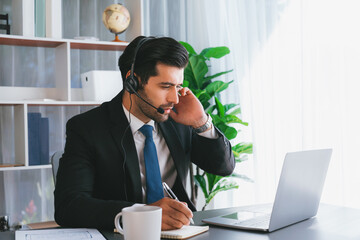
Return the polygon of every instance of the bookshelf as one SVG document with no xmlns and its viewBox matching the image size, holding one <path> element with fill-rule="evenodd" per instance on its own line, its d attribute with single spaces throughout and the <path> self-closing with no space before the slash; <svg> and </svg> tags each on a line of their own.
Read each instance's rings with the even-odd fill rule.
<svg viewBox="0 0 360 240">
<path fill-rule="evenodd" d="M 55 56 L 54 76 L 55 80 L 55 88 L 28 87 L 6 86 L 0 86 L 0 107 L 12 107 L 14 116 L 14 134 L 15 158 L 10 161 L 8 167 L 0 167 L 0 171 L 29 170 L 36 169 L 51 168 L 51 165 L 41 165 L 29 166 L 29 158 L 28 127 L 28 113 L 33 111 L 31 109 L 38 106 L 45 107 L 67 107 L 76 106 L 85 107 L 98 106 L 102 102 L 94 101 L 83 101 L 82 92 L 82 88 L 71 88 L 71 61 L 70 53 L 72 49 L 89 50 L 118 51 L 122 52 L 128 44 L 121 42 L 121 43 L 98 41 L 93 41 L 65 39 L 55 39 L 28 37 L 0 34 L 0 45 L 16 46 L 35 47 L 53 48 Z M 10 166 L 12 165 L 22 165 L 20 166 Z"/>
<path fill-rule="evenodd" d="M 128 44 L 103 41 L 98 41 L 67 39 L 62 38 L 65 34 L 70 38 L 78 36 L 72 32 L 55 36 L 40 37 L 33 30 L 36 24 L 32 15 L 33 9 L 25 6 L 33 4 L 36 0 L 4 0 L 0 6 L 4 12 L 10 8 L 9 15 L 12 21 L 11 27 L 13 35 L 4 35 L 5 31 L 0 32 L 0 46 L 5 54 L 0 54 L 0 61 L 3 67 L 0 71 L 0 77 L 6 81 L 0 83 L 0 123 L 2 137 L 0 141 L 1 155 L 0 164 L 8 164 L 8 167 L 0 167 L 0 213 L 5 213 L 10 216 L 10 225 L 53 220 L 54 210 L 53 196 L 54 186 L 53 178 L 50 164 L 34 165 L 29 165 L 28 120 L 28 113 L 40 112 L 42 116 L 49 118 L 49 127 L 50 155 L 55 151 L 63 150 L 65 142 L 65 124 L 69 118 L 80 113 L 87 111 L 101 104 L 97 101 L 84 101 L 79 83 L 81 73 L 93 70 L 113 70 L 118 69 L 115 62 L 108 64 L 100 62 L 109 61 L 108 56 L 119 56 Z M 125 41 L 129 42 L 139 35 L 144 35 L 144 24 L 143 17 L 145 0 L 124 0 L 123 3 L 131 14 L 132 19 L 130 25 L 123 36 Z M 73 23 L 65 19 L 69 10 L 88 9 L 88 4 L 76 5 L 76 1 L 62 1 L 62 10 L 55 8 L 62 18 L 61 23 L 50 23 L 52 27 L 58 30 L 64 25 L 64 29 L 72 29 L 71 24 L 78 26 L 81 20 L 82 27 L 88 25 L 88 20 L 79 18 L 79 22 Z M 109 39 L 105 34 L 101 24 L 99 32 L 76 33 L 85 36 L 93 36 L 103 39 Z M 103 1 L 88 3 L 95 9 L 101 11 L 101 8 L 94 6 L 106 6 Z M 29 61 L 34 61 L 34 65 L 30 66 Z M 34 54 L 28 59 L 27 54 Z M 73 11 L 68 14 L 73 16 Z M 33 208 L 33 212 L 27 212 Z M 97 19 L 102 20 L 98 15 Z M 12 54 L 10 58 L 8 54 Z"/>
</svg>

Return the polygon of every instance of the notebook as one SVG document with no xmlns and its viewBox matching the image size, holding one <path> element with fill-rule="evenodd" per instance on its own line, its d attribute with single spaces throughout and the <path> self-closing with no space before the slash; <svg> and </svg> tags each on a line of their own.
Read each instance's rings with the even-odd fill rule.
<svg viewBox="0 0 360 240">
<path fill-rule="evenodd" d="M 209 230 L 209 226 L 200 226 L 188 225 L 190 226 L 184 225 L 182 228 L 173 230 L 161 231 L 161 238 L 172 239 L 186 239 L 205 232 Z M 115 227 L 114 232 L 118 232 Z"/>
<path fill-rule="evenodd" d="M 270 232 L 307 219 L 316 215 L 318 210 L 320 200 L 324 183 L 332 152 L 332 149 L 323 149 L 319 150 L 315 150 L 287 153 L 283 165 L 274 202 L 270 213 L 253 207 L 247 211 L 246 210 L 212 218 L 203 219 L 203 222 L 226 227 L 250 230 Z"/>
<path fill-rule="evenodd" d="M 191 225 L 187 226 L 185 225 L 180 229 L 165 231 L 161 231 L 161 238 L 172 239 L 186 239 L 194 236 L 200 234 L 209 230 L 209 226 L 195 226 Z"/>
</svg>

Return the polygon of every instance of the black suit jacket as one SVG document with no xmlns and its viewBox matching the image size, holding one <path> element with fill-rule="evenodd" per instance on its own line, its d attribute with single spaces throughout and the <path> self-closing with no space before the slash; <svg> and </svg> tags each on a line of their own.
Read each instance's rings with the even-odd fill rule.
<svg viewBox="0 0 360 240">
<path fill-rule="evenodd" d="M 138 203 L 142 203 L 142 193 L 140 176 L 139 163 L 131 129 L 127 128 L 129 124 L 122 107 L 122 91 L 113 99 L 92 110 L 78 115 L 69 120 L 66 127 L 66 143 L 64 153 L 60 161 L 54 194 L 55 200 L 55 221 L 62 226 L 75 227 L 114 228 L 114 217 L 123 208 Z M 235 165 L 234 158 L 229 141 L 217 130 L 220 137 L 216 139 L 210 139 L 202 137 L 195 133 L 191 127 L 179 124 L 169 118 L 166 122 L 160 123 L 160 129 L 166 141 L 177 170 L 177 178 L 173 190 L 180 200 L 188 203 L 191 209 L 195 210 L 187 195 L 184 187 L 190 163 L 193 162 L 206 171 L 218 175 L 228 175 L 232 173 Z"/>
</svg>

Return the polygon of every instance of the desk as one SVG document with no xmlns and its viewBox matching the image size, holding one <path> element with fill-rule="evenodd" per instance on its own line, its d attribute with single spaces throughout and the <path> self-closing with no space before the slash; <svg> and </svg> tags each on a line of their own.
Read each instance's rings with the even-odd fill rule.
<svg viewBox="0 0 360 240">
<path fill-rule="evenodd" d="M 208 232 L 201 234 L 190 239 L 192 240 L 234 240 L 238 239 L 255 240 L 331 240 L 350 240 L 360 239 L 360 210 L 350 208 L 321 204 L 317 216 L 307 220 L 270 233 L 255 232 L 239 230 L 227 228 L 211 226 Z M 246 207 L 239 207 L 235 208 L 231 208 L 203 211 L 194 213 L 194 221 L 196 225 L 205 225 L 201 221 L 201 219 L 216 216 L 231 213 L 239 210 L 246 209 Z M 113 233 L 109 231 L 100 231 L 107 239 L 114 240 L 118 240 L 123 239 L 121 235 Z M 15 236 L 14 232 L 0 232 L 0 240 L 14 240 Z"/>
</svg>

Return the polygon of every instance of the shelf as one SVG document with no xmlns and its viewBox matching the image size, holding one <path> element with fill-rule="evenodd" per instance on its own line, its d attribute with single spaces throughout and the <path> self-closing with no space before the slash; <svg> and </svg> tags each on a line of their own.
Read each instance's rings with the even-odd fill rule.
<svg viewBox="0 0 360 240">
<path fill-rule="evenodd" d="M 34 37 L 25 37 L 21 36 L 0 34 L 0 45 L 23 46 L 36 47 L 40 47 L 55 48 L 65 43 L 69 43 L 71 49 L 94 50 L 120 51 L 124 51 L 124 50 L 128 44 L 127 42 L 115 42 L 97 41 L 83 40 L 61 39 L 42 38 Z"/>
<path fill-rule="evenodd" d="M 66 90 L 63 89 L 51 88 L 21 87 L 10 87 L 0 86 L 0 105 L 18 105 L 22 104 L 35 105 L 99 105 L 103 102 L 99 101 L 83 101 L 82 93 L 82 89 L 78 89 L 72 88 L 70 92 L 72 96 L 71 101 L 68 101 L 62 97 L 61 97 Z"/>
<path fill-rule="evenodd" d="M 48 165 L 42 165 L 26 166 L 10 167 L 0 167 L 0 172 L 3 171 L 25 170 L 43 169 L 47 169 L 52 168 L 52 165 L 50 164 L 46 164 Z"/>
<path fill-rule="evenodd" d="M 51 101 L 46 100 L 42 101 L 30 101 L 32 100 L 26 101 L 27 100 L 19 101 L 12 101 L 0 100 L 0 106 L 6 106 L 21 105 L 26 104 L 29 106 L 95 106 L 103 104 L 101 103 L 103 102 L 95 101 L 55 101 L 49 100 Z"/>
<path fill-rule="evenodd" d="M 0 44 L 3 45 L 21 46 L 40 47 L 44 47 L 53 48 L 57 47 L 65 42 L 66 41 L 61 40 L 57 40 L 45 38 L 29 38 L 21 36 L 0 34 Z"/>
<path fill-rule="evenodd" d="M 76 40 L 67 40 L 71 43 L 70 44 L 71 49 L 91 50 L 98 50 L 117 51 L 124 51 L 124 50 L 128 44 L 127 42 L 119 42 L 121 43 L 113 42 L 96 41 Z"/>
<path fill-rule="evenodd" d="M 51 168 L 51 165 L 44 165 L 28 166 L 29 162 L 28 123 L 28 112 L 39 111 L 38 107 L 41 106 L 44 112 L 48 111 L 52 112 L 52 118 L 61 112 L 64 116 L 64 119 L 69 119 L 74 115 L 88 110 L 103 103 L 103 101 L 83 101 L 83 88 L 71 88 L 71 51 L 82 50 L 119 51 L 123 51 L 129 43 L 121 42 L 113 42 L 82 40 L 64 39 L 56 39 L 8 35 L 0 34 L 0 45 L 52 48 L 50 52 L 54 58 L 54 74 L 51 76 L 54 80 L 54 86 L 49 88 L 41 87 L 7 86 L 0 86 L 0 107 L 11 114 L 14 120 L 13 124 L 9 124 L 13 130 L 12 136 L 14 153 L 10 154 L 14 156 L 13 162 L 23 166 L 17 166 L 11 165 L 7 167 L 0 167 L 0 172 L 11 171 L 41 169 Z M 63 137 L 65 132 L 65 126 L 56 126 L 56 137 Z M 5 61 L 7 56 L 1 56 Z"/>
</svg>

